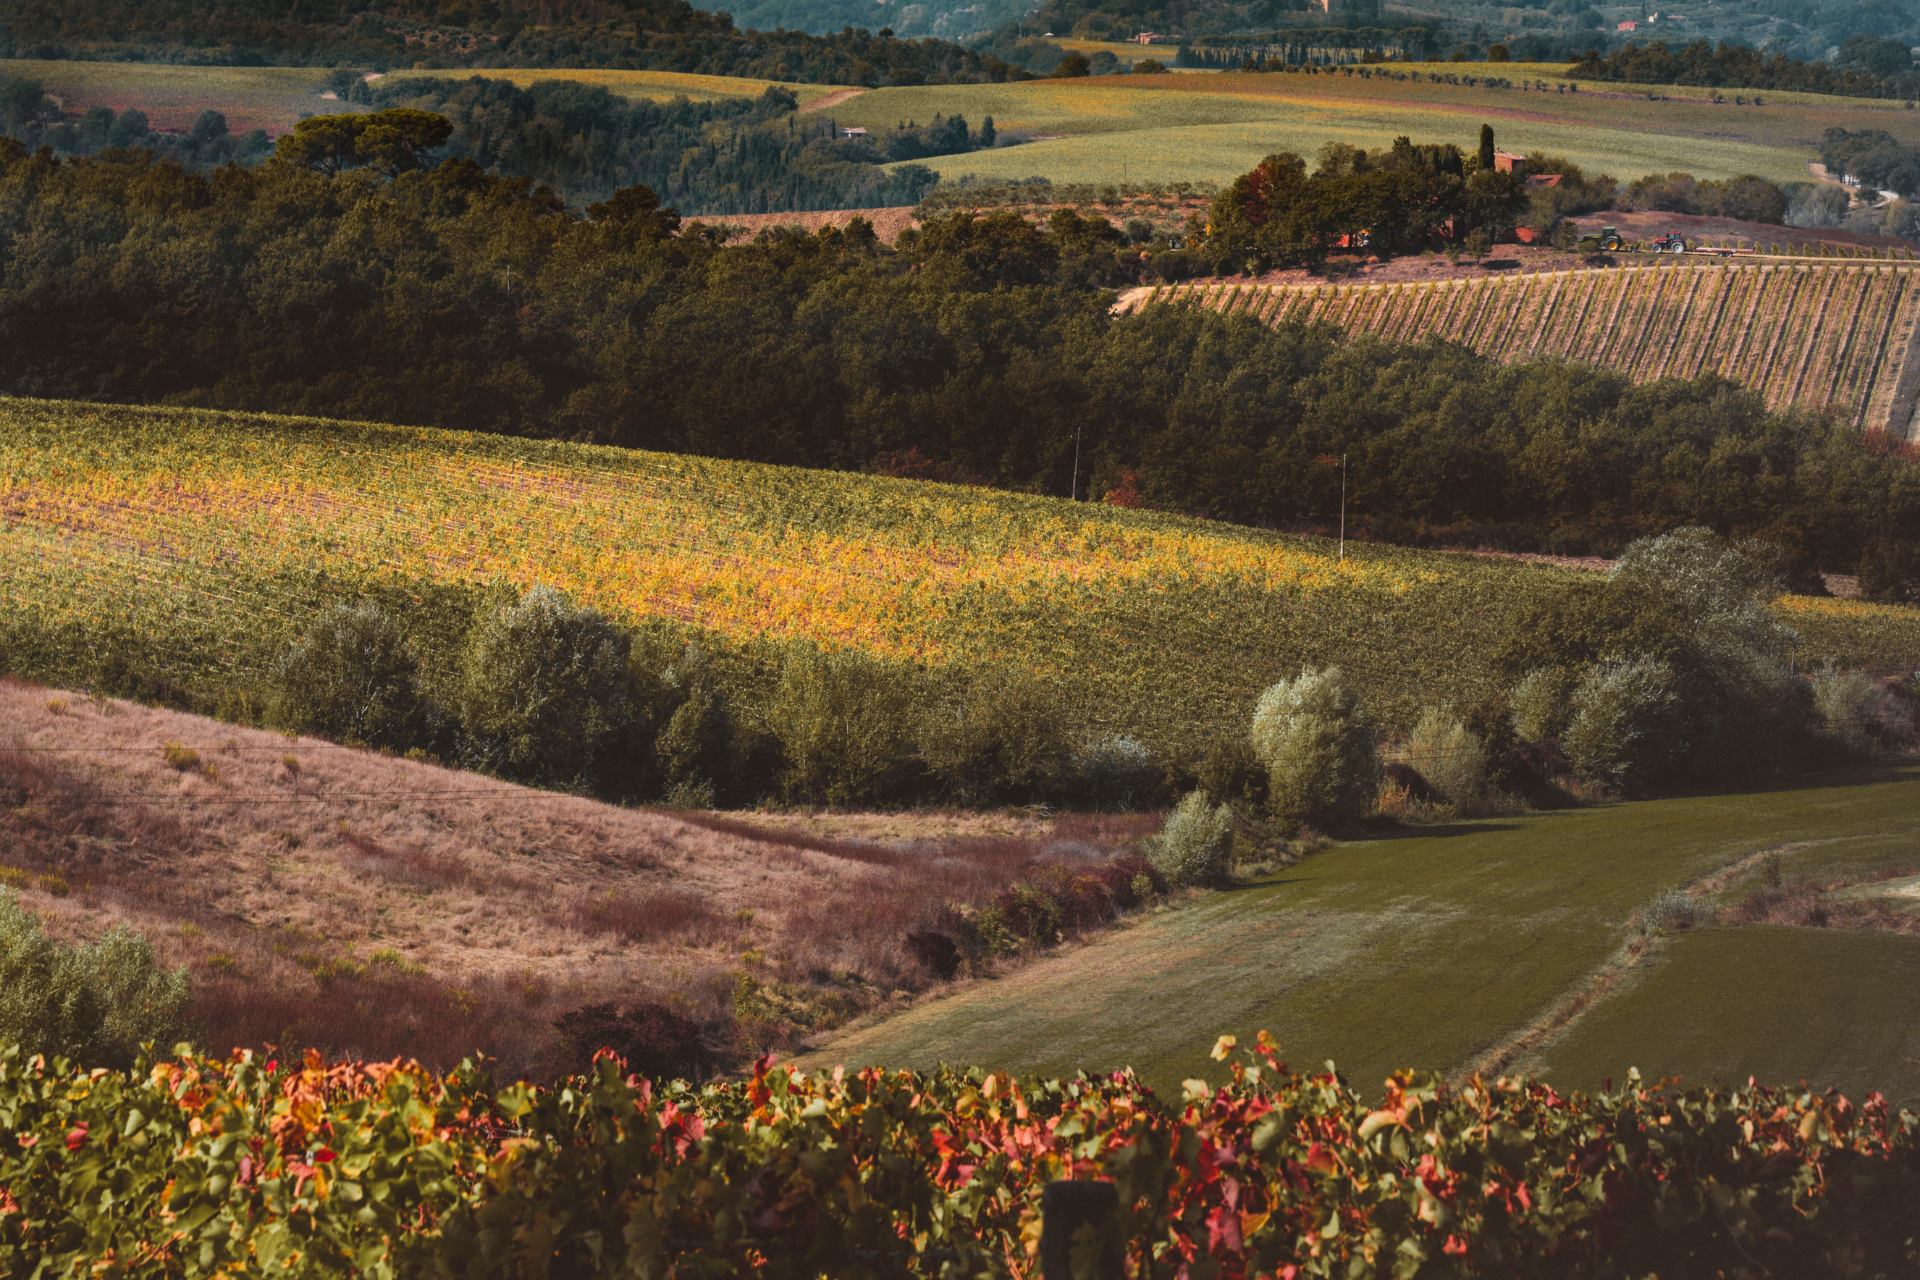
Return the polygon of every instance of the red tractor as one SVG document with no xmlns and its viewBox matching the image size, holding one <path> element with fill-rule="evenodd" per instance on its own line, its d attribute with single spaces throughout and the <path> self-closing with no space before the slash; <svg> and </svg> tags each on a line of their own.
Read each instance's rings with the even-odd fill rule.
<svg viewBox="0 0 1920 1280">
<path fill-rule="evenodd" d="M 1647 241 L 1649 250 L 1656 253 L 1664 252 L 1684 255 L 1689 249 L 1684 237 L 1676 233 L 1667 233 Z"/>
</svg>

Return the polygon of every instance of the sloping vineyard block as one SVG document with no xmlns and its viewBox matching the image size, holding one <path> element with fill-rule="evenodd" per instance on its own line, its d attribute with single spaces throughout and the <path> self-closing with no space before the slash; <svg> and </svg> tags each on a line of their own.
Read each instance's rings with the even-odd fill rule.
<svg viewBox="0 0 1920 1280">
<path fill-rule="evenodd" d="M 1791 405 L 1839 411 L 1857 425 L 1915 438 L 1920 389 L 1920 265 L 1852 259 L 1781 264 L 1682 263 L 1408 283 L 1298 286 L 1159 286 L 1127 291 L 1115 308 L 1124 314 L 1153 303 L 1196 305 L 1253 316 L 1266 323 L 1323 321 L 1399 341 L 1450 340 L 1503 360 L 1556 356 L 1615 367 L 1637 381 L 1718 373 L 1759 391 L 1771 408 Z"/>
</svg>

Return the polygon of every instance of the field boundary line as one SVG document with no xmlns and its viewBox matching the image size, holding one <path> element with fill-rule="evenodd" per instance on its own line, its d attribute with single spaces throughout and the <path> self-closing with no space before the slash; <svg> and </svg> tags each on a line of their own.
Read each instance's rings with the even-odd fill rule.
<svg viewBox="0 0 1920 1280">
<path fill-rule="evenodd" d="M 1594 1006 L 1619 991 L 1629 973 L 1662 951 L 1663 936 L 1631 933 L 1619 947 L 1549 1008 L 1504 1042 L 1482 1054 L 1452 1077 L 1457 1084 L 1475 1075 L 1503 1072 L 1517 1062 L 1523 1062 L 1560 1039 Z M 1715 893 L 1770 858 L 1823 845 L 1870 837 L 1849 836 L 1779 844 L 1741 855 L 1678 886 L 1691 899 Z M 1538 1071 L 1537 1061 L 1529 1069 Z"/>
</svg>

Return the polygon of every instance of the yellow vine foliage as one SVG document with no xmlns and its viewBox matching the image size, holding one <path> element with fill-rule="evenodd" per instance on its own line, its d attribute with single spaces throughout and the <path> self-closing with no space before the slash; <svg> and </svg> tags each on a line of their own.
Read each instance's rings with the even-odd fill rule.
<svg viewBox="0 0 1920 1280">
<path fill-rule="evenodd" d="M 287 571 L 317 571 L 348 580 L 403 575 L 435 581 L 548 585 L 629 622 L 666 616 L 733 636 L 795 639 L 936 664 L 957 659 L 957 643 L 978 654 L 1012 608 L 1219 584 L 1296 595 L 1358 591 L 1396 595 L 1446 576 L 1436 570 L 1308 553 L 1223 526 L 1217 534 L 1097 507 L 1048 509 L 1017 495 L 672 456 L 564 446 L 544 447 L 431 430 L 252 432 L 194 422 L 164 441 L 114 455 L 22 440 L 6 451 L 0 497 L 16 592 L 30 588 L 39 605 L 64 596 L 64 612 L 99 617 L 101 599 L 156 588 L 199 610 L 276 609 L 275 600 L 241 599 L 239 581 Z"/>
</svg>

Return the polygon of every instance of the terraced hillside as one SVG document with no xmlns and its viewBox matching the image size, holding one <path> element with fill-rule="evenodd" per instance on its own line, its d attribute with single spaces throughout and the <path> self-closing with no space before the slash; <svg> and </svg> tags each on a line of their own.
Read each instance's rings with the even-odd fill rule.
<svg viewBox="0 0 1920 1280">
<path fill-rule="evenodd" d="M 1910 436 L 1919 370 L 1915 358 L 1916 319 L 1920 319 L 1920 273 L 1906 263 L 1769 262 L 1755 265 L 1715 263 L 1581 270 L 1399 284 L 1296 286 L 1205 284 L 1137 289 L 1122 296 L 1119 308 L 1129 312 L 1154 302 L 1195 302 L 1217 310 L 1252 314 L 1275 325 L 1287 319 L 1332 321 L 1346 329 L 1405 342 L 1434 335 L 1466 343 L 1481 352 L 1518 360 L 1552 354 L 1618 368 L 1641 380 L 1717 372 L 1763 392 L 1769 406 L 1841 407 L 1857 425 Z"/>
</svg>

